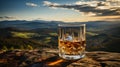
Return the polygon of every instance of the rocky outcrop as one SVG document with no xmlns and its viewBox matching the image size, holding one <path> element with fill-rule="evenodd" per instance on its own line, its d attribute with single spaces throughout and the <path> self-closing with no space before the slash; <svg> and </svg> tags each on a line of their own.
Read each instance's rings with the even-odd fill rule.
<svg viewBox="0 0 120 67">
<path fill-rule="evenodd" d="M 66 60 L 62 59 L 58 56 L 58 52 L 57 49 L 47 49 L 39 50 L 35 49 L 37 50 L 16 50 L 4 52 L 0 52 L 0 67 L 120 67 L 120 53 L 106 52 L 102 51 L 86 52 L 86 54 L 85 58 L 77 60 Z"/>
</svg>

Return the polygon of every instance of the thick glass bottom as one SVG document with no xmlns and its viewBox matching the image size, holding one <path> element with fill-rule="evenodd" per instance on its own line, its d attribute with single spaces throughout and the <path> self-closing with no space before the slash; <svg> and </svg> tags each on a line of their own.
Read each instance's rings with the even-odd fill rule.
<svg viewBox="0 0 120 67">
<path fill-rule="evenodd" d="M 67 60 L 77 60 L 85 57 L 85 54 L 79 55 L 71 55 L 59 54 L 60 57 Z"/>
</svg>

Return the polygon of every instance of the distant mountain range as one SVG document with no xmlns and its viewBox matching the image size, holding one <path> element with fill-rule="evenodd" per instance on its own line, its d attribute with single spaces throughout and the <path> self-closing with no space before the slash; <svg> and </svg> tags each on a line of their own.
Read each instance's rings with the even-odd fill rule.
<svg viewBox="0 0 120 67">
<path fill-rule="evenodd" d="M 55 21 L 57 22 L 51 21 L 1 21 L 0 24 L 0 28 L 13 27 L 20 28 L 21 29 L 25 29 L 29 30 L 30 29 L 43 28 L 56 28 L 58 23 L 62 23 L 63 22 L 59 22 Z"/>
<path fill-rule="evenodd" d="M 15 21 L 1 21 L 0 24 L 0 28 L 15 27 L 16 28 L 28 30 L 40 28 L 57 28 L 59 23 L 60 24 L 64 23 L 65 22 L 59 21 L 48 21 L 40 20 L 28 21 L 22 20 L 24 21 L 17 20 Z M 110 21 L 112 22 L 102 21 L 96 21 L 92 22 L 74 22 L 72 23 L 81 24 L 86 24 L 87 25 L 87 29 L 90 30 L 92 30 L 93 27 L 95 31 L 96 29 L 99 30 L 100 29 L 101 30 L 105 30 L 107 28 L 111 28 L 115 26 L 116 28 L 116 26 L 120 26 L 120 22 L 116 21 L 117 22 L 114 22 Z"/>
</svg>

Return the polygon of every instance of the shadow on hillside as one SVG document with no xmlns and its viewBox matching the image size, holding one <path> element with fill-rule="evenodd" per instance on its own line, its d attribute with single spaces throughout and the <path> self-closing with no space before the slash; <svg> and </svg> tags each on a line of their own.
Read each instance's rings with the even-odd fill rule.
<svg viewBox="0 0 120 67">
<path fill-rule="evenodd" d="M 54 56 L 52 57 L 51 57 L 41 61 L 42 62 L 37 62 L 32 64 L 32 65 L 29 66 L 31 67 L 65 67 L 70 64 L 78 60 L 67 60 L 63 59 L 58 56 Z"/>
</svg>

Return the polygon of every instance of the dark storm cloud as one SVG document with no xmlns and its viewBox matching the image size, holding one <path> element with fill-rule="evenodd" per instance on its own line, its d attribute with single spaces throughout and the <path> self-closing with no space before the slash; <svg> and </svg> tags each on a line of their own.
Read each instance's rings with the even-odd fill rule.
<svg viewBox="0 0 120 67">
<path fill-rule="evenodd" d="M 85 5 L 85 2 L 84 4 L 80 4 L 66 5 L 62 5 L 58 4 L 60 5 L 56 5 L 53 3 L 49 2 L 49 4 L 47 4 L 43 3 L 47 6 L 50 7 L 63 8 L 76 10 L 80 12 L 82 12 L 86 14 L 92 13 L 93 14 L 99 16 L 107 16 L 120 15 L 120 7 L 111 7 L 111 5 L 105 2 L 101 2 L 101 0 L 99 3 L 99 1 L 95 3 L 94 2 L 95 6 L 91 6 L 91 5 L 88 1 Z M 110 8 L 109 9 L 109 7 L 110 7 Z"/>
</svg>

